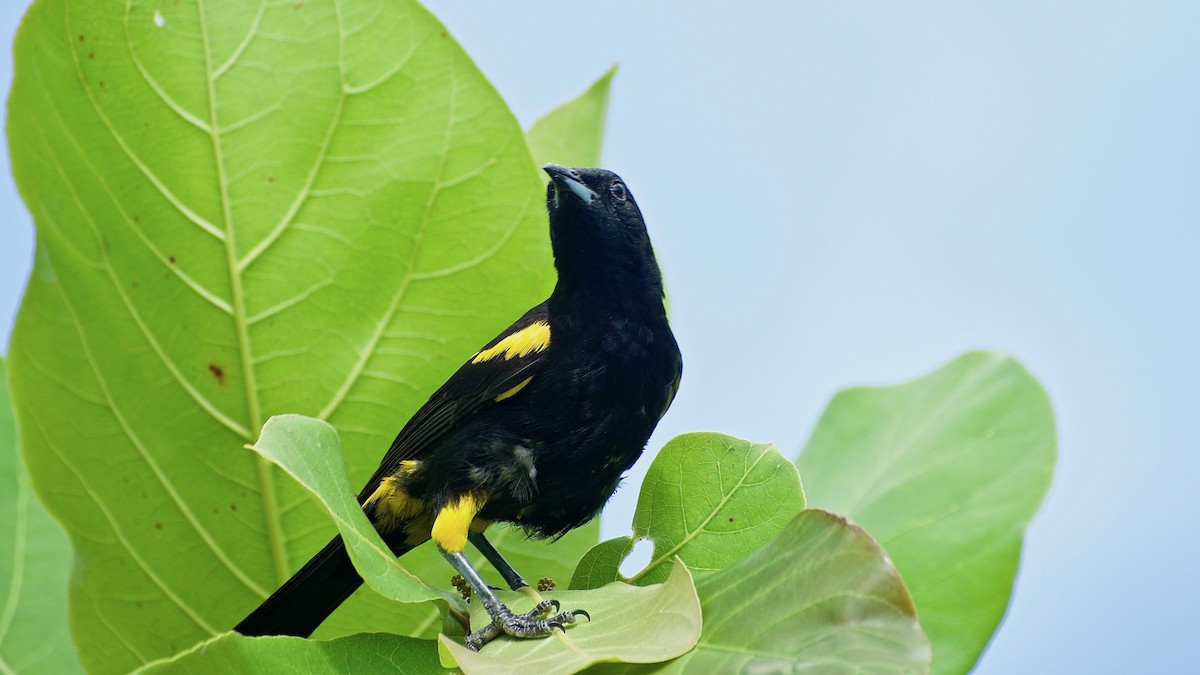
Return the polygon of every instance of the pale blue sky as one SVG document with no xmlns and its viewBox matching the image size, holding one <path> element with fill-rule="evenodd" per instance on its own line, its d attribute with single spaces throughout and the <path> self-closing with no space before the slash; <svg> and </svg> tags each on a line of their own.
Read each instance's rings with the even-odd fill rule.
<svg viewBox="0 0 1200 675">
<path fill-rule="evenodd" d="M 1030 531 L 1013 605 L 979 673 L 1180 672 L 1200 666 L 1200 642 L 1194 638 L 1200 563 L 1200 445 L 1196 436 L 1200 355 L 1200 5 L 1187 2 L 787 3 L 677 4 L 614 1 L 602 4 L 430 2 L 527 124 L 617 63 L 605 163 L 628 179 L 647 215 L 671 288 L 673 316 L 687 362 L 683 390 L 652 445 L 686 430 L 714 429 L 798 451 L 832 392 L 851 384 L 888 383 L 918 375 L 970 348 L 1000 348 L 1018 356 L 1050 390 L 1059 423 L 1060 462 L 1049 500 Z M 0 345 L 5 345 L 33 246 L 28 216 L 13 194 L 5 165 L 0 192 Z M 644 460 L 603 523 L 606 537 L 626 533 Z M 10 41 L 22 1 L 0 7 L 0 35 Z M 10 45 L 0 53 L 4 89 L 11 74 Z"/>
</svg>

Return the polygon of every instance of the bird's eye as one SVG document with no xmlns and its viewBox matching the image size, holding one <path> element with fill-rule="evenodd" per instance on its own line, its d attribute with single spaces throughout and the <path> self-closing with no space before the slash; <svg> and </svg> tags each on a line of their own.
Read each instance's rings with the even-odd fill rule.
<svg viewBox="0 0 1200 675">
<path fill-rule="evenodd" d="M 627 198 L 627 193 L 623 184 L 619 181 L 614 181 L 610 186 L 610 192 L 618 201 L 625 201 Z"/>
</svg>

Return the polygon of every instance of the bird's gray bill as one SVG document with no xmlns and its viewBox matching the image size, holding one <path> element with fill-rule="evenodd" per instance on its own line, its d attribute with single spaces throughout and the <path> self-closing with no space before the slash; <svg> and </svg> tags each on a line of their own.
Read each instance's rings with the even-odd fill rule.
<svg viewBox="0 0 1200 675">
<path fill-rule="evenodd" d="M 575 171 L 566 167 L 555 164 L 547 164 L 543 168 L 550 176 L 555 186 L 557 192 L 563 189 L 567 189 L 586 204 L 591 204 L 599 195 L 582 183 Z"/>
</svg>

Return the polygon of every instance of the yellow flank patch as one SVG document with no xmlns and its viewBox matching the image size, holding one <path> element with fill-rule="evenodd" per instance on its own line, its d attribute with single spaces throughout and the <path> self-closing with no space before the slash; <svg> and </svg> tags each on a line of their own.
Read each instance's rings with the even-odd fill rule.
<svg viewBox="0 0 1200 675">
<path fill-rule="evenodd" d="M 377 488 L 367 499 L 362 506 L 365 508 L 374 504 L 384 498 L 397 488 L 395 478 L 390 476 L 383 479 Z"/>
<path fill-rule="evenodd" d="M 515 386 L 505 391 L 494 398 L 494 402 L 500 402 L 517 394 L 531 382 L 534 376 L 530 376 Z"/>
<path fill-rule="evenodd" d="M 413 519 L 423 511 L 425 506 L 424 502 L 407 494 L 400 485 L 398 476 L 389 476 L 382 480 L 379 487 L 364 503 L 364 508 L 374 505 L 375 509 L 375 517 L 377 529 L 382 533 L 387 533 Z"/>
<path fill-rule="evenodd" d="M 550 343 L 550 325 L 544 321 L 537 321 L 503 338 L 493 346 L 479 352 L 471 359 L 471 363 L 480 363 L 503 355 L 506 360 L 525 356 L 531 353 L 540 352 L 546 349 Z"/>
<path fill-rule="evenodd" d="M 478 493 L 468 493 L 455 502 L 447 504 L 437 515 L 432 528 L 431 537 L 440 548 L 449 553 L 456 553 L 462 551 L 466 546 L 468 532 L 472 525 L 474 520 L 486 501 L 486 497 Z"/>
</svg>

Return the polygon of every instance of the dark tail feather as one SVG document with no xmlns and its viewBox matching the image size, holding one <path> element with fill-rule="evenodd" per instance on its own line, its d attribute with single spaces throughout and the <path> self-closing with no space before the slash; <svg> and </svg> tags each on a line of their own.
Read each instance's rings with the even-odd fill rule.
<svg viewBox="0 0 1200 675">
<path fill-rule="evenodd" d="M 362 580 L 351 562 L 342 538 L 338 535 L 255 610 L 233 629 L 246 636 L 283 635 L 307 637 L 343 602 L 361 585 Z"/>
</svg>

